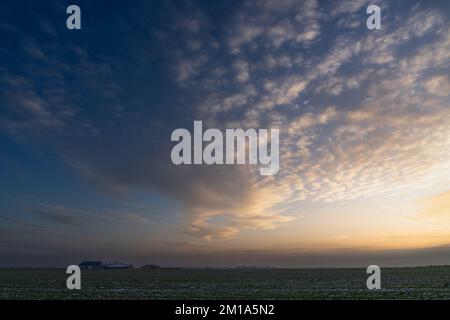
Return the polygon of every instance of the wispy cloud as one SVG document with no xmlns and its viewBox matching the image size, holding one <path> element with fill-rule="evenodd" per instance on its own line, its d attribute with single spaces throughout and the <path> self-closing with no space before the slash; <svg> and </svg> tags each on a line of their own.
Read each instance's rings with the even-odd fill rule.
<svg viewBox="0 0 450 320">
<path fill-rule="evenodd" d="M 422 218 L 436 219 L 442 221 L 450 221 L 450 191 L 449 191 L 427 197 L 421 201 L 421 205 L 422 209 L 418 216 Z"/>
</svg>

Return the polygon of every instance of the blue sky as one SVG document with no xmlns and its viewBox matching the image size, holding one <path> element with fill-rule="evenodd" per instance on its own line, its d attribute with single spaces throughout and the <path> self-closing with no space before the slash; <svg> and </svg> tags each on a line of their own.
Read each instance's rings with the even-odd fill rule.
<svg viewBox="0 0 450 320">
<path fill-rule="evenodd" d="M 128 260 L 136 262 L 170 264 L 225 264 L 340 265 L 339 254 L 350 254 L 349 264 L 360 264 L 371 255 L 381 255 L 387 264 L 447 263 L 450 226 L 450 168 L 450 97 L 450 5 L 445 1 L 265 1 L 107 1 L 77 1 L 82 13 L 82 30 L 70 31 L 65 26 L 67 1 L 3 1 L 0 5 L 0 258 L 0 265 L 59 265 L 83 259 Z M 280 128 L 280 172 L 274 177 L 261 177 L 253 166 L 174 166 L 170 159 L 170 133 L 177 128 L 192 129 L 194 120 L 202 120 L 207 128 Z M 371 3 L 382 7 L 382 30 L 367 30 L 365 8 Z M 395 260 L 392 253 L 416 255 L 416 250 L 430 250 L 425 259 Z M 306 254 L 324 256 L 319 261 Z M 300 258 L 290 259 L 293 251 Z"/>
</svg>

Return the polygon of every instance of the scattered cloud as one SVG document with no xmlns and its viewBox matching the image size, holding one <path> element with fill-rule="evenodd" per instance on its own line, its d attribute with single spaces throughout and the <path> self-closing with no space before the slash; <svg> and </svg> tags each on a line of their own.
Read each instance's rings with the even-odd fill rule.
<svg viewBox="0 0 450 320">
<path fill-rule="evenodd" d="M 446 96 L 450 95 L 450 82 L 448 76 L 444 75 L 438 75 L 430 78 L 425 81 L 424 86 L 427 92 L 431 94 L 445 97 Z"/>
</svg>

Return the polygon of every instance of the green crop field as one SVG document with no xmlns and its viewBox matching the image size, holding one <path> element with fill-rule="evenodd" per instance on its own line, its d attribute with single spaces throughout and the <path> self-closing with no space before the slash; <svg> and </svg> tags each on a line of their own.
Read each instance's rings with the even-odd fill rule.
<svg viewBox="0 0 450 320">
<path fill-rule="evenodd" d="M 382 290 L 370 291 L 366 288 L 367 275 L 364 269 L 185 269 L 133 270 L 82 270 L 81 279 L 82 290 L 67 290 L 66 285 L 67 276 L 64 269 L 0 269 L 0 299 L 450 299 L 450 266 L 442 267 L 395 268 L 382 268 L 381 280 Z"/>
</svg>

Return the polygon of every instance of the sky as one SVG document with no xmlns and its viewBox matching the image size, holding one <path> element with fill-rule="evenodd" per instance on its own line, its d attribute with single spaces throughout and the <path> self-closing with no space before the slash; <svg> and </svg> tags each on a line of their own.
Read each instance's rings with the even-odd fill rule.
<svg viewBox="0 0 450 320">
<path fill-rule="evenodd" d="M 63 266 L 86 260 L 123 261 L 138 264 L 153 263 L 170 266 L 227 266 L 250 265 L 290 267 L 383 266 L 450 264 L 450 3 L 446 1 L 318 1 L 314 0 L 192 1 L 5 1 L 0 2 L 0 266 Z M 194 120 L 202 120 L 204 128 L 276 128 L 280 130 L 280 169 L 276 175 L 262 177 L 256 165 L 174 165 L 171 160 L 171 133 L 179 127 L 192 131 Z M 76 3 L 81 9 L 81 30 L 66 29 L 66 7 Z M 381 7 L 382 30 L 368 30 L 366 8 L 372 3 Z"/>
</svg>

